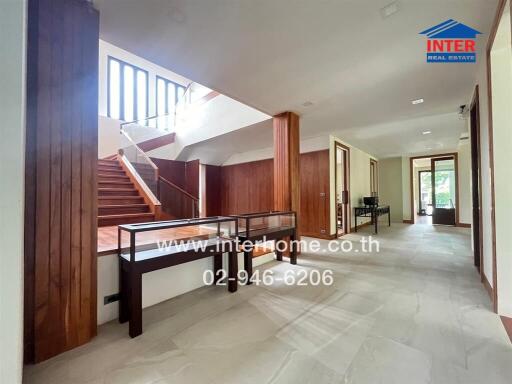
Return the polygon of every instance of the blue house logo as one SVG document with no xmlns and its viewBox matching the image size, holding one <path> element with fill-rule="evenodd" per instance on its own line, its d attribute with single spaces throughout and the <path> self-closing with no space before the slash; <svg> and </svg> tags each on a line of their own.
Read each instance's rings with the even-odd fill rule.
<svg viewBox="0 0 512 384">
<path fill-rule="evenodd" d="M 427 36 L 427 62 L 432 63 L 476 63 L 476 39 L 480 32 L 468 26 L 451 19 L 446 21 L 419 33 Z"/>
</svg>

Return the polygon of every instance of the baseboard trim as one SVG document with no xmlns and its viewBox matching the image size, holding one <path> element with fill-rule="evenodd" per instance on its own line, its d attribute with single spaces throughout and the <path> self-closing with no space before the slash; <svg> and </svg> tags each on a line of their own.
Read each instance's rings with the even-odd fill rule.
<svg viewBox="0 0 512 384">
<path fill-rule="evenodd" d="M 467 228 L 471 228 L 471 224 L 469 223 L 459 223 L 455 226 L 460 227 Z"/>
<path fill-rule="evenodd" d="M 403 221 L 404 224 L 413 224 L 413 221 L 408 219 L 406 220 L 405 218 Z"/>
<path fill-rule="evenodd" d="M 485 288 L 492 302 L 493 298 L 493 289 L 490 284 L 487 278 L 483 273 L 482 276 L 482 281 Z"/>
<path fill-rule="evenodd" d="M 512 342 L 512 318 L 511 318 L 504 316 L 500 316 L 501 320 L 508 335 L 511 342 Z"/>
<path fill-rule="evenodd" d="M 305 232 L 301 232 L 300 235 L 302 236 L 315 238 L 320 239 L 328 240 L 332 240 L 336 238 L 336 235 L 327 234 L 309 233 Z"/>
</svg>

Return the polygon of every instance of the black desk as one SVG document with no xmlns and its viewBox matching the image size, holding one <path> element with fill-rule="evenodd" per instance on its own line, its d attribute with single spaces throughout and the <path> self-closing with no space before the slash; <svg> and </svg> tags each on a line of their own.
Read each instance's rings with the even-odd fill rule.
<svg viewBox="0 0 512 384">
<path fill-rule="evenodd" d="M 119 310 L 119 321 L 123 323 L 129 320 L 129 334 L 132 338 L 142 334 L 142 274 L 208 257 L 214 257 L 214 270 L 215 282 L 218 278 L 218 271 L 222 269 L 222 253 L 224 249 L 228 256 L 228 274 L 227 283 L 229 292 L 235 292 L 237 288 L 238 256 L 236 248 L 237 228 L 237 220 L 230 217 L 213 217 L 209 218 L 182 220 L 176 220 L 136 224 L 119 225 L 118 230 L 120 303 Z M 213 238 L 190 238 L 191 241 L 205 242 L 203 248 L 177 244 L 159 249 L 154 244 L 136 247 L 136 234 L 143 232 L 163 230 L 168 229 L 203 225 L 208 225 L 218 228 Z M 127 248 L 121 248 L 121 232 L 129 234 L 131 245 Z M 229 233 L 221 233 L 220 226 L 230 224 Z"/>
<path fill-rule="evenodd" d="M 286 212 L 281 212 L 277 211 L 273 212 L 250 214 L 232 215 L 238 219 L 238 238 L 240 243 L 244 248 L 244 269 L 248 275 L 247 284 L 251 284 L 251 277 L 253 273 L 253 254 L 254 244 L 259 241 L 265 240 L 269 241 L 274 240 L 283 240 L 289 237 L 291 242 L 297 240 L 296 221 L 296 213 L 292 211 Z M 290 250 L 290 264 L 297 264 L 297 248 L 292 246 Z M 282 252 L 275 250 L 277 260 L 282 262 Z M 275 222 L 274 225 L 270 224 L 273 218 Z M 247 246 L 246 242 L 250 242 L 251 246 Z M 283 220 L 279 219 L 283 216 Z"/>
<path fill-rule="evenodd" d="M 357 217 L 370 217 L 371 221 L 374 226 L 374 233 L 377 234 L 378 232 L 378 217 L 387 214 L 388 216 L 388 226 L 392 225 L 391 224 L 390 217 L 390 208 L 388 204 L 384 206 L 365 206 L 355 207 L 354 210 L 355 228 L 355 232 L 357 232 Z"/>
</svg>

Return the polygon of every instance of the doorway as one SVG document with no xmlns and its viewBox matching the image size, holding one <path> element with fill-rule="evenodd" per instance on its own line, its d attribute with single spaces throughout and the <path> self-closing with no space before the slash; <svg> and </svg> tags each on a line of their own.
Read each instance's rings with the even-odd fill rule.
<svg viewBox="0 0 512 384">
<path fill-rule="evenodd" d="M 472 190 L 472 223 L 474 259 L 474 264 L 480 273 L 481 268 L 483 253 L 482 247 L 481 208 L 482 203 L 481 190 L 482 183 L 481 178 L 480 151 L 480 126 L 479 103 L 479 89 L 477 84 L 470 107 L 470 134 L 471 156 L 471 168 Z"/>
<path fill-rule="evenodd" d="M 419 224 L 432 224 L 432 181 L 431 170 L 420 170 L 418 173 L 418 206 L 416 222 Z"/>
<path fill-rule="evenodd" d="M 411 220 L 412 224 L 457 225 L 458 223 L 459 212 L 458 203 L 458 158 L 457 153 L 440 154 L 421 156 L 410 158 L 410 185 L 411 207 Z"/>
<path fill-rule="evenodd" d="M 350 210 L 349 191 L 349 148 L 337 142 L 335 144 L 335 177 L 336 219 L 336 236 L 338 237 L 350 232 L 350 221 L 349 214 Z"/>
<path fill-rule="evenodd" d="M 455 165 L 455 159 L 452 155 L 447 157 L 435 158 L 431 159 L 432 200 L 432 224 L 450 225 L 455 226 L 457 222 L 456 217 L 456 209 L 458 204 L 456 196 L 457 187 Z"/>
</svg>

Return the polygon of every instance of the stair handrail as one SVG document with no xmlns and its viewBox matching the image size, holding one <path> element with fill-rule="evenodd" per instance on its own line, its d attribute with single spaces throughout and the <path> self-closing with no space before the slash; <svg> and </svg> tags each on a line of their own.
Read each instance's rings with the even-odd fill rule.
<svg viewBox="0 0 512 384">
<path fill-rule="evenodd" d="M 159 170 L 158 168 L 150 158 L 134 141 L 125 130 L 121 128 L 120 133 L 125 136 L 126 139 L 134 146 L 138 153 L 140 153 L 148 163 L 157 173 L 157 178 L 159 174 Z M 123 150 L 122 148 L 118 150 L 120 154 L 123 155 Z"/>
<path fill-rule="evenodd" d="M 183 194 L 197 202 L 198 200 L 199 202 L 199 198 L 191 194 L 177 185 L 165 178 L 159 175 L 159 179 L 164 183 L 173 188 L 177 190 Z"/>
</svg>

